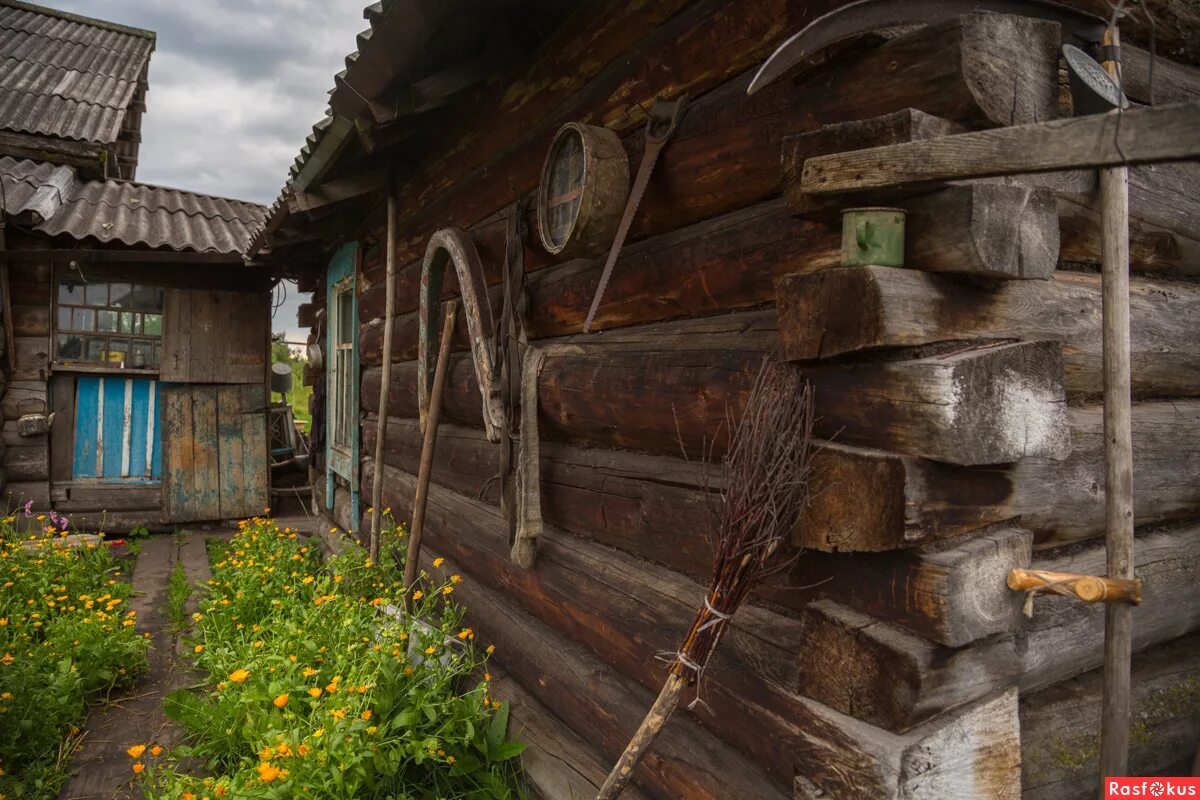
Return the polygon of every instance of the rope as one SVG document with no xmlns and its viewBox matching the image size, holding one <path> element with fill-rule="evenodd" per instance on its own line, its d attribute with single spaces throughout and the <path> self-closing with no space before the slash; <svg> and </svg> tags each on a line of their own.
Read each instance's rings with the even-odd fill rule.
<svg viewBox="0 0 1200 800">
<path fill-rule="evenodd" d="M 1076 598 L 1075 594 L 1064 587 L 1074 582 L 1078 578 L 1067 578 L 1045 583 L 1026 590 L 1026 599 L 1023 606 L 1022 613 L 1028 618 L 1033 618 L 1033 600 L 1036 595 L 1052 593 L 1067 597 Z"/>
</svg>

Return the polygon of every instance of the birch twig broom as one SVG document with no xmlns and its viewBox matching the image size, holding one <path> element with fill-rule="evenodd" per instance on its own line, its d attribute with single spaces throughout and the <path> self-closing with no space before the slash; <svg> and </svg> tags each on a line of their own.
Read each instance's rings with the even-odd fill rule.
<svg viewBox="0 0 1200 800">
<path fill-rule="evenodd" d="M 800 520 L 807 498 L 813 416 L 813 392 L 809 384 L 795 367 L 765 360 L 733 436 L 724 465 L 725 479 L 719 513 L 719 531 L 709 589 L 678 652 L 674 655 L 668 676 L 656 700 L 599 791 L 596 800 L 615 800 L 627 786 L 638 763 L 662 730 L 689 685 L 698 683 L 728 623 L 756 581 L 785 566 L 791 561 L 780 557 L 778 550 L 787 543 Z"/>
</svg>

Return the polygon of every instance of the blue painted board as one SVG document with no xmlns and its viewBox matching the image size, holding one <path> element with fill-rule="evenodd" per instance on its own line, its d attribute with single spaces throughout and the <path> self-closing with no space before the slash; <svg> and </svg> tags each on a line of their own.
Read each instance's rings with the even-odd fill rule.
<svg viewBox="0 0 1200 800">
<path fill-rule="evenodd" d="M 161 474 L 159 385 L 156 380 L 149 378 L 127 378 L 116 376 L 82 376 L 76 380 L 76 396 L 73 471 L 73 478 L 126 482 L 156 482 Z M 147 472 L 147 455 L 151 466 Z"/>
</svg>

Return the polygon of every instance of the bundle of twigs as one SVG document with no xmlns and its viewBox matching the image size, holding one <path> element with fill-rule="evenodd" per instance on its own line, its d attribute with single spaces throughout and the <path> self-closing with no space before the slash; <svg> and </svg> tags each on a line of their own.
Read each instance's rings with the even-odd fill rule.
<svg viewBox="0 0 1200 800">
<path fill-rule="evenodd" d="M 813 416 L 813 389 L 794 366 L 767 361 L 758 375 L 742 417 L 735 430 L 724 465 L 725 480 L 718 517 L 719 526 L 713 570 L 708 591 L 678 652 L 674 654 L 669 674 L 660 694 L 598 793 L 597 800 L 613 800 L 624 790 L 636 767 L 677 706 L 686 687 L 698 683 L 730 619 L 759 578 L 787 566 L 791 559 L 781 557 L 781 547 L 787 544 L 802 515 L 807 498 Z"/>
</svg>

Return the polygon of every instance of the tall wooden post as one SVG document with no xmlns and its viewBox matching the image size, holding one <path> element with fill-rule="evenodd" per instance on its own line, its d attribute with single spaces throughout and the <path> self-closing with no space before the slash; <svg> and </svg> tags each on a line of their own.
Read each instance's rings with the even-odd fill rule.
<svg viewBox="0 0 1200 800">
<path fill-rule="evenodd" d="M 1133 497 L 1131 409 L 1129 285 L 1129 228 L 1128 167 L 1121 166 L 1100 169 L 1100 196 L 1102 223 L 1102 277 L 1103 355 L 1107 573 L 1109 578 L 1133 579 Z M 1130 667 L 1132 632 L 1132 605 L 1112 602 L 1106 606 L 1100 765 L 1100 778 L 1127 774 L 1130 706 Z M 1119 46 L 1119 35 L 1115 27 L 1108 28 L 1103 44 Z M 1119 65 L 1115 61 L 1104 61 L 1105 70 L 1120 84 Z"/>
<path fill-rule="evenodd" d="M 371 522 L 369 542 L 369 554 L 373 563 L 379 564 L 382 491 L 382 462 L 386 435 L 387 417 L 392 361 L 391 356 L 394 319 L 395 289 L 396 216 L 394 183 L 389 176 L 386 210 L 387 215 L 385 304 L 382 355 L 382 368 L 374 459 L 375 467 L 371 500 Z"/>
</svg>

